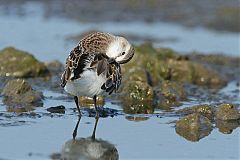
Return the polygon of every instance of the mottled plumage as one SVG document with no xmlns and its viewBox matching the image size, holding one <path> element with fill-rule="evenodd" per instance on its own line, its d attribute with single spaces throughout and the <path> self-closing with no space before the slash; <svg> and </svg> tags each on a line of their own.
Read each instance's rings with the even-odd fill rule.
<svg viewBox="0 0 240 160">
<path fill-rule="evenodd" d="M 128 42 L 125 38 L 112 35 L 112 34 L 100 32 L 95 32 L 84 37 L 79 43 L 78 46 L 73 49 L 70 53 L 66 60 L 65 70 L 64 71 L 61 78 L 61 86 L 69 93 L 75 96 L 75 101 L 79 110 L 79 108 L 76 97 L 81 96 L 85 96 L 92 97 L 96 100 L 96 96 L 102 94 L 104 91 L 110 94 L 117 91 L 121 83 L 121 68 L 120 64 L 126 63 L 133 57 L 134 53 L 134 49 Z"/>
</svg>

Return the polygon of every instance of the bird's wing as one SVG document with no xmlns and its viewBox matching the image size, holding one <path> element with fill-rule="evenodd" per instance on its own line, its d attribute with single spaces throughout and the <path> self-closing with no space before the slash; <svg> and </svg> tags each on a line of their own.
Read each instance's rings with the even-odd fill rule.
<svg viewBox="0 0 240 160">
<path fill-rule="evenodd" d="M 114 91 L 116 92 L 120 86 L 122 77 L 121 76 L 121 72 L 120 63 L 119 65 L 116 61 L 112 61 L 112 59 L 111 59 L 104 54 L 97 54 L 96 56 L 95 54 L 94 60 L 91 62 L 90 67 L 91 68 L 96 70 L 98 76 L 102 74 L 103 77 L 104 75 L 106 79 L 107 79 L 105 83 L 101 86 L 101 88 L 110 94 Z"/>
<path fill-rule="evenodd" d="M 121 69 L 120 64 L 119 64 L 115 62 L 116 63 L 112 63 L 108 65 L 108 71 L 106 76 L 107 78 L 106 82 L 102 85 L 101 89 L 102 89 L 109 93 L 109 95 L 114 91 L 116 92 L 118 90 L 121 83 L 122 78 L 121 73 Z"/>
<path fill-rule="evenodd" d="M 88 61 L 89 54 L 87 53 L 83 53 L 80 48 L 79 45 L 72 50 L 66 60 L 65 68 L 63 73 L 61 77 L 61 86 L 64 88 L 68 80 L 72 80 L 80 78 L 80 75 L 83 71 L 85 67 L 86 63 L 87 59 Z"/>
</svg>

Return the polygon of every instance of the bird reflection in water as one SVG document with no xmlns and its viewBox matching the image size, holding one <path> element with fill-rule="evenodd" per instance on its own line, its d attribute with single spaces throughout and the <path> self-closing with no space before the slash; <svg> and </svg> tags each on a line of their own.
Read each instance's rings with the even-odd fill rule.
<svg viewBox="0 0 240 160">
<path fill-rule="evenodd" d="M 73 132 L 73 139 L 70 140 L 65 143 L 62 149 L 61 155 L 61 159 L 68 160 L 114 160 L 118 160 L 119 158 L 118 152 L 115 146 L 112 144 L 104 140 L 98 139 L 95 138 L 96 130 L 99 118 L 96 118 L 93 131 L 91 136 L 87 138 L 76 138 L 77 134 L 77 132 L 80 121 L 81 118 L 79 118 L 75 128 Z"/>
</svg>

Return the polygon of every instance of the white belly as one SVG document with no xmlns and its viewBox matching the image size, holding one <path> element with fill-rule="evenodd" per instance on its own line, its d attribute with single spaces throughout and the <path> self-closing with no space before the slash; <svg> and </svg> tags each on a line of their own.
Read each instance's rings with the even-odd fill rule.
<svg viewBox="0 0 240 160">
<path fill-rule="evenodd" d="M 85 96 L 92 97 L 95 95 L 99 95 L 103 93 L 105 91 L 101 89 L 101 86 L 106 82 L 106 78 L 105 78 L 101 75 L 97 76 L 97 73 L 93 71 L 87 70 L 85 70 L 81 76 L 81 78 L 71 81 L 69 80 L 64 87 L 65 91 L 72 95 L 77 96 Z"/>
</svg>

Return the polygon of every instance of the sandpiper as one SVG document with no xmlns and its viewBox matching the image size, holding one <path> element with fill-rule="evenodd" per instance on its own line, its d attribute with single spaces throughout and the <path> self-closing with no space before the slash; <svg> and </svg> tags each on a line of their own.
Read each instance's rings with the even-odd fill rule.
<svg viewBox="0 0 240 160">
<path fill-rule="evenodd" d="M 134 49 L 128 41 L 124 38 L 119 36 L 115 36 L 109 33 L 99 32 L 93 32 L 82 39 L 79 43 L 70 53 L 66 60 L 65 70 L 64 71 L 61 78 L 61 85 L 65 91 L 74 96 L 74 98 L 80 117 L 81 113 L 78 101 L 78 97 L 83 96 L 93 97 L 96 113 L 96 117 L 99 117 L 99 115 L 96 104 L 96 100 L 97 96 L 106 93 L 110 94 L 117 91 L 121 83 L 122 76 L 121 75 L 121 66 L 119 65 L 126 63 L 131 60 L 134 54 Z"/>
</svg>

